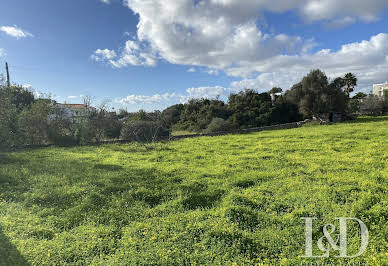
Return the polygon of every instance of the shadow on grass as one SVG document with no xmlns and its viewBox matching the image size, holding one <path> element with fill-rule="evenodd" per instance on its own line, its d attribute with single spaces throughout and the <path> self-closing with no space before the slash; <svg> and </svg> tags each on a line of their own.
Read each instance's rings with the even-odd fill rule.
<svg viewBox="0 0 388 266">
<path fill-rule="evenodd" d="M 15 158 L 10 156 L 6 153 L 4 153 L 0 152 L 0 166 L 10 164 L 20 164 L 24 162 L 23 160 L 19 158 Z"/>
<path fill-rule="evenodd" d="M 384 116 L 362 116 L 358 117 L 356 120 L 346 121 L 342 123 L 362 123 L 379 122 L 388 122 L 388 116 L 386 115 Z"/>
<path fill-rule="evenodd" d="M 23 257 L 17 249 L 8 239 L 3 232 L 1 226 L 0 229 L 0 266 L 5 266 L 16 265 L 20 266 L 31 265 Z"/>
</svg>

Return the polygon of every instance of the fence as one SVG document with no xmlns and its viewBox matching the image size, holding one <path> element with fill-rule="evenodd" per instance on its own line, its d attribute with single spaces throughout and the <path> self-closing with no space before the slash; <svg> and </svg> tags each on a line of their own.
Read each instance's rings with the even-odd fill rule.
<svg viewBox="0 0 388 266">
<path fill-rule="evenodd" d="M 170 135 L 169 140 L 175 140 L 187 138 L 193 138 L 207 136 L 219 136 L 231 134 L 240 134 L 270 130 L 289 129 L 300 127 L 304 124 L 308 122 L 310 120 L 304 120 L 306 121 L 295 122 L 293 123 L 281 124 L 269 126 L 252 128 L 235 130 L 231 131 L 224 132 L 206 133 L 202 133 L 187 135 L 175 136 L 171 136 Z"/>
</svg>

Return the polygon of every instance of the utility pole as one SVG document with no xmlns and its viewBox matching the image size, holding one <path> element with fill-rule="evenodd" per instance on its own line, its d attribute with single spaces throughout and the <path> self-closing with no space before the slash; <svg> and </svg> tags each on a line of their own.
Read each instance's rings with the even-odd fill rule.
<svg viewBox="0 0 388 266">
<path fill-rule="evenodd" d="M 7 83 L 9 89 L 10 87 L 10 78 L 8 65 L 7 61 L 5 64 L 6 68 L 7 78 Z"/>
</svg>

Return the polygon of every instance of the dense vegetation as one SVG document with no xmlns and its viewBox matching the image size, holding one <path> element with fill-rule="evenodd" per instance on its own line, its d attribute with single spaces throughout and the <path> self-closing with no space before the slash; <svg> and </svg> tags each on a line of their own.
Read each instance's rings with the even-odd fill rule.
<svg viewBox="0 0 388 266">
<path fill-rule="evenodd" d="M 381 99 L 376 96 L 359 93 L 352 98 L 348 98 L 358 80 L 350 73 L 343 77 L 329 81 L 325 74 L 319 70 L 314 70 L 282 95 L 282 88 L 274 88 L 268 92 L 260 93 L 251 89 L 231 94 L 226 102 L 216 99 L 192 99 L 185 104 L 172 105 L 163 111 L 129 113 L 123 110 L 118 113 L 108 111 L 107 105 L 102 104 L 98 108 L 90 110 L 87 115 L 81 119 L 73 119 L 65 115 L 63 109 L 57 107 L 56 103 L 49 99 L 36 99 L 31 92 L 19 86 L 8 87 L 0 82 L 0 149 L 6 149 L 28 145 L 52 144 L 63 145 L 87 144 L 103 140 L 120 138 L 134 141 L 151 142 L 163 138 L 173 131 L 205 132 L 228 131 L 241 128 L 257 127 L 299 121 L 306 118 L 312 118 L 330 120 L 334 114 L 339 114 L 346 119 L 351 114 L 361 114 L 380 115 L 388 110 L 388 99 Z M 90 98 L 85 100 L 85 105 L 90 107 Z"/>
<path fill-rule="evenodd" d="M 137 143 L 93 147 L 47 148 L 0 154 L 0 265 L 23 265 L 29 263 L 36 265 L 147 265 L 154 264 L 173 265 L 196 264 L 251 265 L 255 263 L 278 265 L 300 265 L 304 251 L 304 223 L 301 217 L 319 217 L 313 239 L 320 237 L 319 231 L 324 223 L 335 223 L 334 217 L 357 217 L 368 225 L 370 236 L 369 247 L 363 256 L 348 260 L 332 258 L 307 260 L 311 262 L 363 262 L 369 265 L 387 265 L 388 174 L 387 139 L 388 117 L 375 117 L 332 125 L 303 127 L 298 129 L 271 131 L 250 134 L 190 139 L 166 143 L 156 143 L 147 148 Z M 349 233 L 349 253 L 354 254 L 358 248 L 357 229 L 352 227 Z"/>
</svg>

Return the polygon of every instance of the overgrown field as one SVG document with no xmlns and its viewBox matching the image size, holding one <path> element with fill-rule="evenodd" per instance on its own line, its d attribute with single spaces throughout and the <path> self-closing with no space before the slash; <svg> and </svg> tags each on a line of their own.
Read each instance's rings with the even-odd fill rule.
<svg viewBox="0 0 388 266">
<path fill-rule="evenodd" d="M 388 195 L 388 117 L 362 118 L 355 122 L 324 126 L 313 126 L 294 129 L 215 137 L 206 137 L 156 144 L 147 148 L 139 144 L 110 145 L 94 147 L 48 148 L 0 154 L 0 265 L 65 265 L 131 265 L 234 264 L 238 265 L 265 264 L 300 265 L 300 261 L 317 262 L 364 262 L 370 265 L 388 265 Z M 305 244 L 305 224 L 301 217 L 318 217 L 314 222 L 314 255 L 320 255 L 316 240 L 323 235 L 321 226 L 328 223 L 338 224 L 335 217 L 358 217 L 369 227 L 369 245 L 363 256 L 349 260 L 335 258 L 338 253 L 333 252 L 328 259 L 303 259 Z M 358 226 L 348 226 L 348 254 L 356 254 L 359 247 Z"/>
</svg>

